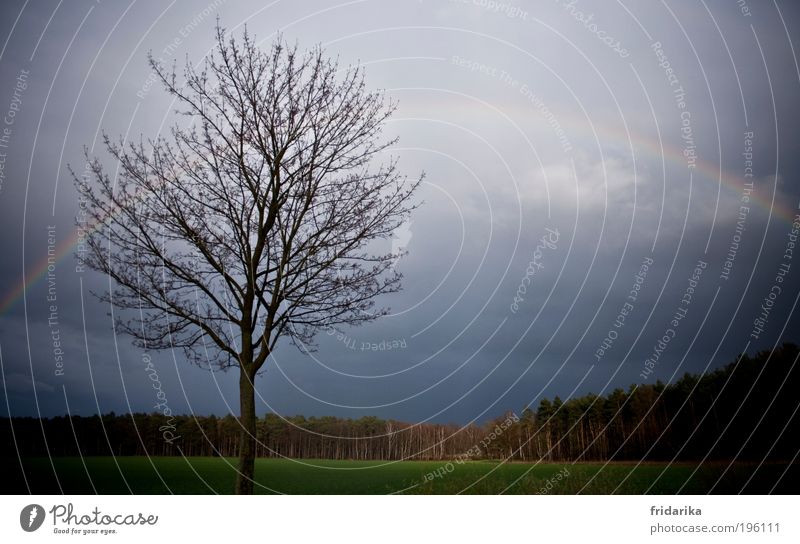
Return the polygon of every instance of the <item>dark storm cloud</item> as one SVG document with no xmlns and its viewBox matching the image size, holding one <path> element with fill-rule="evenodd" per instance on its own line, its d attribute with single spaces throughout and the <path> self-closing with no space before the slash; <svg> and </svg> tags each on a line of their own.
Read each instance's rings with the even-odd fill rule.
<svg viewBox="0 0 800 544">
<path fill-rule="evenodd" d="M 428 173 L 420 194 L 425 203 L 391 243 L 410 252 L 395 265 L 405 276 L 405 290 L 382 301 L 394 314 L 361 328 L 320 332 L 318 350 L 309 356 L 286 344 L 278 349 L 259 382 L 260 412 L 383 416 L 409 420 L 466 421 L 485 418 L 547 397 L 596 392 L 718 367 L 745 350 L 766 349 L 783 339 L 796 340 L 797 262 L 783 282 L 762 332 L 751 337 L 764 301 L 775 286 L 799 202 L 797 100 L 800 78 L 789 40 L 796 40 L 800 13 L 793 3 L 751 6 L 750 16 L 729 2 L 675 2 L 627 6 L 638 22 L 619 6 L 598 2 L 546 2 L 494 10 L 480 2 L 434 1 L 402 3 L 375 0 L 343 6 L 332 2 L 253 4 L 200 0 L 175 6 L 158 3 L 68 3 L 3 4 L 0 114 L 18 106 L 7 143 L 2 191 L 0 283 L 6 305 L 0 318 L 0 340 L 8 410 L 14 415 L 77 412 L 152 410 L 158 401 L 145 361 L 150 356 L 172 412 L 237 413 L 235 376 L 187 364 L 179 351 L 146 354 L 113 331 L 110 310 L 89 294 L 107 289 L 108 280 L 88 271 L 76 271 L 74 218 L 80 206 L 67 165 L 81 175 L 84 145 L 114 169 L 102 149 L 101 131 L 135 140 L 154 136 L 175 121 L 168 98 L 150 78 L 146 52 L 166 60 L 201 62 L 212 46 L 214 20 L 238 32 L 244 23 L 266 44 L 278 29 L 304 47 L 321 41 L 345 63 L 364 62 L 371 87 L 386 88 L 401 106 L 387 130 L 401 138 L 396 154 L 405 173 Z M 728 279 L 720 279 L 736 234 L 748 167 L 754 183 L 745 224 Z M 707 263 L 680 325 L 671 325 L 698 261 Z M 645 260 L 653 261 L 623 327 L 614 326 Z M 651 373 L 641 376 L 661 337 L 674 332 Z M 49 234 L 64 254 L 48 278 Z M 746 164 L 746 133 L 752 132 L 752 164 Z M 541 238 L 556 229 L 557 241 L 542 245 Z M 26 88 L 14 95 L 19 75 L 26 75 Z"/>
</svg>

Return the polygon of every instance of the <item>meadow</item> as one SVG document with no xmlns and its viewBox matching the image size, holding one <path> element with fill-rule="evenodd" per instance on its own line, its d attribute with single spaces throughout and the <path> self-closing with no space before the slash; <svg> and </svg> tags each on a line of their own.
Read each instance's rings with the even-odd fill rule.
<svg viewBox="0 0 800 544">
<path fill-rule="evenodd" d="M 436 461 L 408 461 L 400 462 L 273 459 L 261 458 L 256 461 L 256 493 L 319 494 L 456 494 L 460 493 L 481 494 L 616 494 L 797 493 L 800 476 L 799 465 L 765 464 L 758 468 L 757 464 L 697 463 L 608 463 L 545 464 L 487 461 L 469 461 L 461 464 Z M 3 493 L 67 494 L 227 494 L 233 492 L 237 459 L 232 458 L 194 457 L 124 457 L 40 457 L 24 459 L 25 475 L 20 472 L 18 459 L 5 459 L 6 471 L 1 481 Z"/>
</svg>

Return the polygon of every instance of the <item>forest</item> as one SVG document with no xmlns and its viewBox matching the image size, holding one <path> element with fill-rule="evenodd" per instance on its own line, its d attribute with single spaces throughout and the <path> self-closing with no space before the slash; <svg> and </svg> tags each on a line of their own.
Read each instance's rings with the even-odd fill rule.
<svg viewBox="0 0 800 544">
<path fill-rule="evenodd" d="M 468 457 L 526 461 L 685 460 L 757 460 L 794 461 L 798 452 L 797 392 L 800 388 L 797 345 L 788 344 L 750 356 L 743 354 L 725 366 L 701 375 L 687 373 L 673 383 L 631 385 L 627 390 L 619 388 L 601 396 L 591 394 L 566 400 L 542 399 L 537 406 L 509 412 L 482 425 L 411 423 L 373 417 L 351 418 L 265 415 L 257 420 L 258 456 L 350 460 L 438 460 Z M 240 426 L 236 417 L 184 415 L 167 418 L 160 413 L 108 414 L 101 416 L 67 416 L 47 418 L 16 417 L 0 419 L 0 438 L 7 444 L 15 444 L 19 456 L 181 456 L 238 456 Z"/>
</svg>

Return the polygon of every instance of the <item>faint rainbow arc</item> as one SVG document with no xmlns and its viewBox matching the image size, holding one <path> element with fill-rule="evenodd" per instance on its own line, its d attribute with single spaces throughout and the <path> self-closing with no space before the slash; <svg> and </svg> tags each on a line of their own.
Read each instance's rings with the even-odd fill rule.
<svg viewBox="0 0 800 544">
<path fill-rule="evenodd" d="M 31 270 L 23 281 L 7 292 L 0 303 L 0 315 L 4 315 L 22 296 L 25 291 L 47 276 L 49 265 L 58 263 L 71 254 L 84 238 L 103 227 L 105 221 L 79 229 L 75 228 L 67 239 L 59 244 L 52 258 L 46 255 Z M 718 181 L 729 190 L 741 193 L 745 177 L 733 174 L 720 169 L 718 164 L 711 164 L 697 155 L 695 171 L 702 172 L 701 178 L 717 185 Z M 635 147 L 647 149 L 649 156 L 659 159 L 664 156 L 669 162 L 686 166 L 686 160 L 682 150 L 636 134 Z M 772 209 L 773 215 L 789 224 L 793 223 L 800 210 L 784 205 L 778 198 L 774 202 L 755 190 L 750 196 L 750 201 L 756 203 L 766 210 Z M 631 147 L 627 136 L 622 130 L 602 125 L 594 125 L 600 128 L 600 134 L 610 136 L 609 140 L 622 145 L 626 150 Z M 560 114 L 559 120 L 570 118 L 569 126 L 573 128 L 578 127 L 576 133 L 587 133 L 585 120 L 579 123 L 571 119 L 572 116 Z"/>
</svg>

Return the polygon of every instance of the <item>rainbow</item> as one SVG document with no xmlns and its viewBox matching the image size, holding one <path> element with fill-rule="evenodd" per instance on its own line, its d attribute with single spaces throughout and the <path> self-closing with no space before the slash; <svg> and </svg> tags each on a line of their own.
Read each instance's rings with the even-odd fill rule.
<svg viewBox="0 0 800 544">
<path fill-rule="evenodd" d="M 698 153 L 694 163 L 694 180 L 704 181 L 724 187 L 732 194 L 738 197 L 742 193 L 744 186 L 744 177 L 722 170 L 720 165 L 703 160 Z M 637 161 L 639 157 L 638 150 L 643 149 L 648 158 L 659 160 L 663 158 L 665 162 L 685 168 L 688 174 L 687 158 L 683 155 L 683 150 L 654 139 L 642 137 L 638 134 L 631 133 L 631 141 L 636 143 Z M 755 186 L 750 196 L 750 204 L 759 207 L 768 212 L 771 210 L 773 216 L 789 225 L 793 223 L 800 210 L 800 203 L 794 207 L 779 199 L 778 193 L 773 202 L 772 191 L 767 194 L 763 194 Z M 617 143 L 620 148 L 630 153 L 631 144 L 628 140 L 628 136 L 623 130 L 603 125 L 596 125 L 601 142 L 611 141 Z M 576 131 L 586 137 L 585 121 L 579 124 L 573 115 L 568 115 L 566 126 L 573 128 L 578 127 Z"/>
<path fill-rule="evenodd" d="M 60 262 L 73 253 L 84 238 L 101 229 L 104 223 L 100 223 L 73 230 L 68 238 L 59 244 L 53 256 L 46 256 L 30 269 L 23 281 L 7 292 L 0 303 L 0 315 L 4 315 L 21 299 L 26 291 L 47 276 L 48 268 L 51 264 Z M 719 165 L 706 162 L 698 155 L 695 162 L 694 180 L 702 180 L 724 187 L 736 195 L 741 194 L 744 184 L 744 177 L 721 171 Z M 683 154 L 682 150 L 639 135 L 632 135 L 637 145 L 637 158 L 639 149 L 644 149 L 649 158 L 662 159 L 686 168 L 686 159 Z M 772 212 L 773 216 L 791 225 L 800 211 L 777 199 L 773 202 L 772 194 L 761 194 L 755 188 L 750 197 L 750 203 Z M 629 150 L 630 146 L 627 134 L 621 130 L 602 125 L 595 125 L 602 140 L 621 143 L 620 147 Z M 576 118 L 574 114 L 566 115 L 559 113 L 558 120 L 576 133 L 588 136 L 594 141 L 594 133 L 587 131 L 585 120 Z M 523 114 L 529 114 L 534 110 L 527 108 Z M 457 100 L 449 102 L 452 107 Z M 471 106 L 476 105 L 470 101 Z"/>
<path fill-rule="evenodd" d="M 88 227 L 85 229 L 77 229 L 72 230 L 68 239 L 61 242 L 57 245 L 53 255 L 47 255 L 33 267 L 29 271 L 24 281 L 20 283 L 4 295 L 0 304 L 0 315 L 3 315 L 21 299 L 26 290 L 34 285 L 46 277 L 51 264 L 56 264 L 70 256 L 85 237 L 89 235 L 91 231 L 98 229 L 95 227 Z"/>
</svg>

